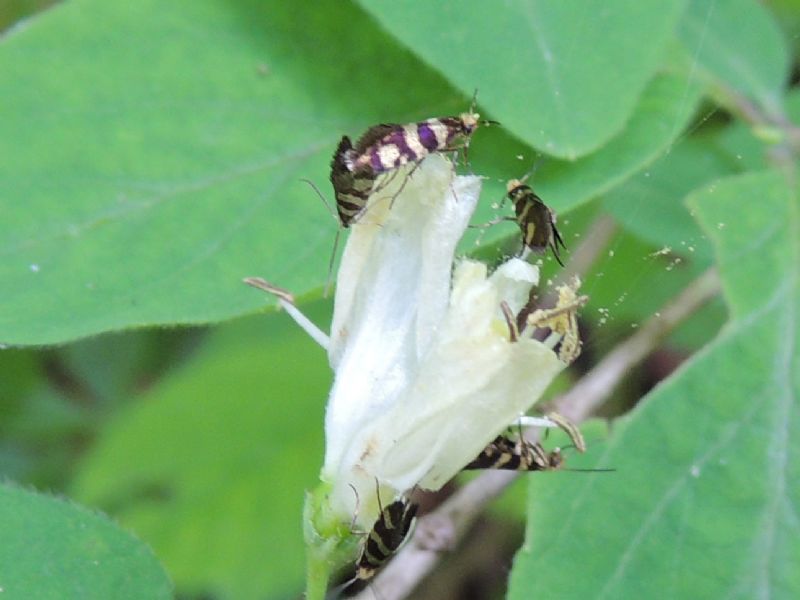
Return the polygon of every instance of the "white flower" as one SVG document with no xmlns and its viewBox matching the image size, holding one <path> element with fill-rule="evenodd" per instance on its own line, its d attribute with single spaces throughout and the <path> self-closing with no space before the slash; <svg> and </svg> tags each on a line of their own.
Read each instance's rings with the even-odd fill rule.
<svg viewBox="0 0 800 600">
<path fill-rule="evenodd" d="M 331 339 L 315 330 L 315 339 L 327 345 L 335 377 L 326 412 L 326 456 L 320 479 L 327 483 L 325 522 L 349 523 L 353 517 L 360 528 L 369 530 L 378 514 L 378 492 L 384 504 L 416 486 L 435 491 L 475 458 L 496 435 L 519 419 L 566 365 L 553 350 L 566 328 L 540 319 L 554 331 L 545 343 L 531 338 L 529 326 L 515 339 L 501 307 L 504 302 L 515 316 L 528 302 L 530 288 L 538 283 L 538 267 L 513 257 L 488 276 L 485 264 L 465 259 L 454 266 L 455 249 L 477 204 L 481 183 L 479 176 L 455 176 L 451 162 L 440 155 L 431 155 L 409 174 L 407 169 L 379 180 L 365 212 L 352 227 L 339 269 Z M 574 312 L 574 288 L 562 288 L 560 320 Z M 304 319 L 292 305 L 282 302 L 299 322 Z"/>
</svg>

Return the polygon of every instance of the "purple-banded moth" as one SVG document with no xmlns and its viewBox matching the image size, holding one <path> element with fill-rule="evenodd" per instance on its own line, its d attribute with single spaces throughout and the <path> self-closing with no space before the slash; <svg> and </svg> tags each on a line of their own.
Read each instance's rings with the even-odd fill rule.
<svg viewBox="0 0 800 600">
<path fill-rule="evenodd" d="M 393 171 L 409 163 L 417 164 L 430 153 L 452 151 L 467 148 L 472 136 L 480 124 L 494 124 L 496 121 L 480 120 L 480 115 L 471 111 L 457 116 L 431 118 L 421 122 L 406 124 L 379 124 L 371 127 L 353 144 L 349 137 L 343 135 L 333 156 L 330 177 L 334 190 L 340 222 L 343 227 L 349 227 L 363 210 L 379 176 Z"/>
<path fill-rule="evenodd" d="M 342 228 L 347 228 L 354 223 L 366 208 L 370 195 L 376 191 L 376 180 L 380 175 L 392 172 L 409 163 L 417 164 L 430 153 L 467 149 L 472 135 L 480 124 L 495 124 L 495 121 L 480 120 L 480 115 L 471 110 L 458 116 L 427 119 L 421 122 L 408 124 L 381 124 L 371 127 L 353 144 L 348 136 L 342 137 L 334 153 L 331 163 L 330 180 L 334 190 L 338 219 Z M 337 233 L 329 267 L 329 274 L 326 295 L 328 290 L 339 237 Z M 324 197 L 311 182 L 306 180 L 317 192 L 324 201 Z"/>
<path fill-rule="evenodd" d="M 330 179 L 334 189 L 337 210 L 341 226 L 345 228 L 349 227 L 366 206 L 368 198 L 372 192 L 376 177 L 375 173 L 369 168 L 351 169 L 356 154 L 349 137 L 343 136 L 333 156 L 331 167 Z"/>
<path fill-rule="evenodd" d="M 394 170 L 406 164 L 418 162 L 431 153 L 452 151 L 468 147 L 471 137 L 481 124 L 497 123 L 493 121 L 480 121 L 480 115 L 470 111 L 457 116 L 431 118 L 421 122 L 406 124 L 380 124 L 372 127 L 356 142 L 353 153 L 348 155 L 350 171 L 354 173 L 367 169 L 376 175 Z"/>
<path fill-rule="evenodd" d="M 349 168 L 354 158 L 354 150 L 349 136 L 343 136 L 340 141 L 332 158 L 331 165 L 330 178 L 334 191 L 336 210 L 340 226 L 336 234 L 329 262 L 328 274 L 324 297 L 328 296 L 332 282 L 332 276 L 341 230 L 350 226 L 364 210 L 375 183 L 376 175 L 369 169 L 361 169 L 354 172 Z M 302 179 L 313 188 L 325 204 L 330 210 L 330 205 L 314 183 L 307 179 Z"/>
</svg>

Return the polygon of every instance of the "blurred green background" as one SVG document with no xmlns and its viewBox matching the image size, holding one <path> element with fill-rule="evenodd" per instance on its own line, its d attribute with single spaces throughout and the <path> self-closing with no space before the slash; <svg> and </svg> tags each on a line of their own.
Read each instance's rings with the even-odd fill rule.
<svg viewBox="0 0 800 600">
<path fill-rule="evenodd" d="M 302 493 L 315 485 L 323 451 L 322 419 L 331 376 L 324 353 L 242 278 L 259 275 L 297 292 L 304 310 L 325 330 L 333 307 L 321 294 L 337 224 L 301 176 L 328 192 L 327 165 L 338 138 L 380 122 L 402 122 L 463 111 L 477 87 L 480 111 L 503 125 L 478 131 L 470 149 L 470 168 L 488 178 L 476 224 L 495 218 L 506 180 L 535 168 L 535 189 L 559 214 L 559 227 L 572 253 L 604 222 L 611 234 L 584 273 L 584 356 L 552 391 L 564 390 L 710 266 L 721 270 L 724 294 L 691 317 L 625 379 L 600 415 L 610 419 L 638 408 L 612 425 L 610 436 L 571 464 L 614 466 L 618 472 L 603 476 L 560 473 L 515 484 L 414 598 L 502 598 L 528 520 L 527 543 L 514 566 L 509 597 L 599 598 L 668 597 L 797 597 L 800 530 L 791 508 L 800 500 L 797 487 L 798 291 L 800 223 L 796 189 L 776 173 L 792 172 L 797 157 L 800 102 L 796 93 L 800 9 L 794 1 L 624 1 L 465 3 L 203 0 L 194 3 L 6 0 L 0 4 L 0 281 L 0 470 L 5 480 L 6 542 L 0 541 L 0 584 L 11 597 L 128 597 L 115 591 L 130 585 L 130 597 L 170 597 L 168 575 L 180 599 L 298 598 L 303 586 Z M 87 549 L 131 557 L 117 571 L 148 574 L 99 585 L 90 572 L 64 567 L 63 558 Z M 516 227 L 509 224 L 471 232 L 462 248 L 491 262 L 519 247 Z M 104 513 L 151 548 L 166 577 L 145 546 L 94 514 L 40 494 L 63 496 Z M 74 538 L 59 510 L 96 535 L 97 545 Z M 44 575 L 41 564 L 62 565 L 55 582 Z M 544 257 L 545 280 L 559 274 L 558 264 Z M 68 540 L 60 560 L 51 550 L 56 540 Z M 32 506 L 28 521 L 17 507 Z"/>
</svg>

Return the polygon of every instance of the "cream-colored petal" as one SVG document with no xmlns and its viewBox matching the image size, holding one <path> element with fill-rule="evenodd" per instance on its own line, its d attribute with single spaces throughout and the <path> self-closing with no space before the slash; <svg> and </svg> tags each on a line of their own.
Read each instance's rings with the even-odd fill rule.
<svg viewBox="0 0 800 600">
<path fill-rule="evenodd" d="M 460 264 L 455 277 L 452 301 L 439 335 L 422 363 L 415 379 L 385 414 L 379 416 L 360 433 L 342 464 L 354 464 L 373 477 L 400 490 L 418 485 L 436 490 L 477 456 L 490 441 L 539 399 L 544 390 L 564 367 L 553 351 L 537 341 L 529 339 L 510 342 L 506 331 L 497 326 L 496 306 L 501 302 L 493 279 L 485 279 L 485 267 L 479 263 L 465 261 Z"/>
<path fill-rule="evenodd" d="M 539 284 L 539 267 L 517 258 L 512 258 L 501 265 L 490 275 L 490 279 L 497 292 L 498 296 L 507 303 L 512 312 L 516 314 L 528 303 L 530 290 Z"/>
<path fill-rule="evenodd" d="M 336 374 L 326 413 L 326 453 L 323 478 L 334 478 L 346 454 L 360 451 L 351 447 L 359 433 L 389 408 L 414 379 L 420 361 L 435 336 L 448 305 L 452 266 L 456 245 L 467 226 L 480 192 L 480 178 L 472 176 L 456 178 L 449 160 L 434 154 L 424 161 L 411 176 L 401 173 L 383 190 L 373 195 L 366 212 L 352 229 L 340 267 L 329 355 Z"/>
</svg>

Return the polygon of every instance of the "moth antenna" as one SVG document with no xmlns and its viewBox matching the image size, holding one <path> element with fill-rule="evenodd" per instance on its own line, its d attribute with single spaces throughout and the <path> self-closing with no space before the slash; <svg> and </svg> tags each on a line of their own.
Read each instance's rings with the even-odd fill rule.
<svg viewBox="0 0 800 600">
<path fill-rule="evenodd" d="M 562 471 L 585 472 L 615 472 L 618 470 L 615 468 L 563 468 Z M 581 451 L 574 443 L 563 445 L 560 450 L 569 449 L 575 449 Z M 590 442 L 587 446 L 591 446 L 595 445 L 595 442 Z M 601 443 L 606 440 L 601 440 L 597 442 L 597 444 Z"/>
<path fill-rule="evenodd" d="M 357 581 L 359 577 L 355 576 L 332 589 L 327 592 L 325 596 L 325 600 L 338 600 L 346 589 Z"/>
<path fill-rule="evenodd" d="M 476 110 L 477 102 L 478 88 L 476 87 L 474 90 L 470 106 L 470 112 L 474 114 L 475 108 Z"/>
<path fill-rule="evenodd" d="M 530 169 L 526 175 L 525 179 L 535 176 L 536 173 L 546 161 L 546 157 L 542 152 L 537 153 Z"/>
<path fill-rule="evenodd" d="M 618 470 L 615 468 L 596 468 L 592 469 L 588 468 L 563 468 L 562 471 L 579 472 L 615 472 Z"/>
<path fill-rule="evenodd" d="M 593 447 L 601 444 L 605 442 L 605 439 L 598 439 L 600 440 L 594 439 L 596 440 L 592 440 L 585 442 L 586 448 Z M 583 452 L 573 443 L 569 443 L 562 446 L 561 445 L 561 449 L 573 449 Z"/>
<path fill-rule="evenodd" d="M 327 200 L 315 184 L 311 180 L 301 177 L 300 181 L 307 183 L 317 194 L 336 221 L 339 226 L 334 241 L 333 248 L 329 262 L 323 297 L 326 298 L 329 296 L 332 286 L 334 264 L 337 251 L 342 227 L 339 218 Z"/>
<path fill-rule="evenodd" d="M 462 147 L 459 149 L 463 156 L 463 162 L 466 167 L 470 166 L 469 165 L 469 159 L 468 157 L 470 142 L 471 141 L 470 136 L 466 140 Z M 473 93 L 470 105 L 469 112 L 470 116 L 474 114 L 477 107 L 477 102 L 478 88 L 476 87 Z M 458 157 L 458 151 L 455 156 Z"/>
<path fill-rule="evenodd" d="M 351 532 L 355 530 L 355 524 L 358 514 L 360 507 L 360 500 L 359 495 L 356 488 L 352 483 L 348 483 L 349 487 L 353 490 L 355 497 L 356 503 L 353 518 L 351 522 L 350 528 Z"/>
<path fill-rule="evenodd" d="M 380 485 L 378 480 L 376 476 L 375 480 L 376 490 L 377 499 L 380 513 L 383 513 L 383 508 L 380 495 Z"/>
<path fill-rule="evenodd" d="M 338 223 L 339 222 L 339 218 L 327 200 L 316 185 L 310 180 L 305 178 L 301 178 L 300 181 L 307 183 L 317 194 L 324 204 L 330 213 Z"/>
<path fill-rule="evenodd" d="M 470 113 L 474 113 L 477 107 L 477 102 L 478 88 L 475 88 L 471 101 L 470 108 Z M 500 125 L 500 122 L 495 120 L 485 119 L 480 121 L 480 125 Z"/>
<path fill-rule="evenodd" d="M 330 256 L 325 288 L 323 297 L 326 298 L 329 296 L 333 282 L 333 271 L 340 237 L 342 229 L 340 226 L 336 232 L 332 251 Z"/>
</svg>

